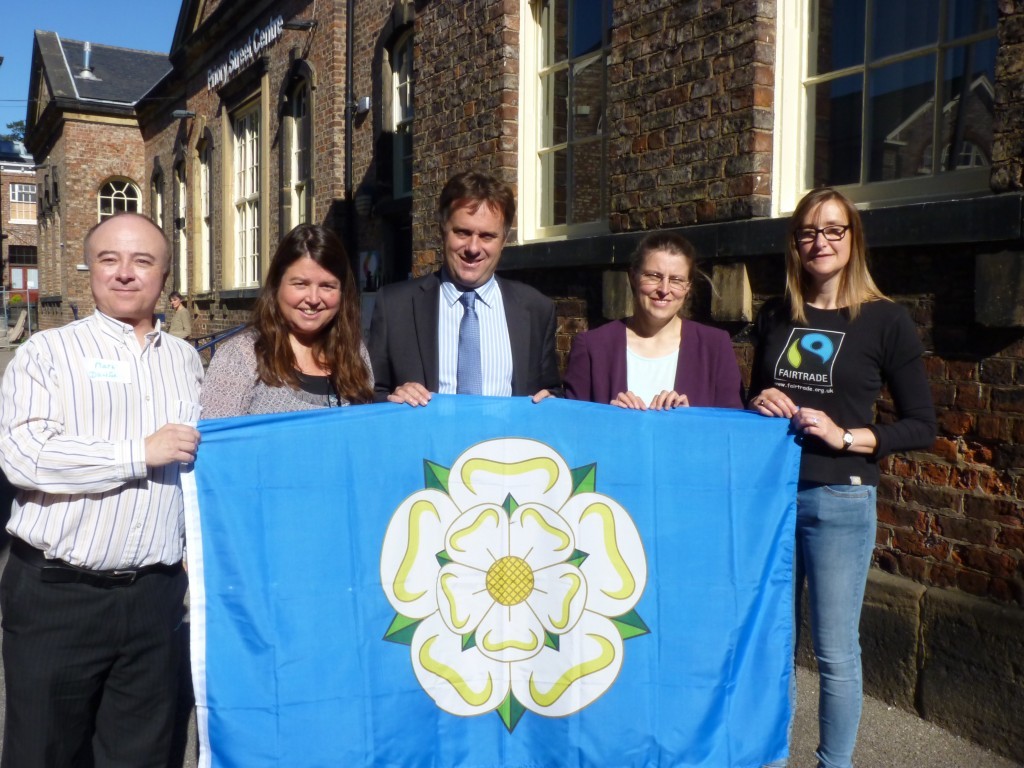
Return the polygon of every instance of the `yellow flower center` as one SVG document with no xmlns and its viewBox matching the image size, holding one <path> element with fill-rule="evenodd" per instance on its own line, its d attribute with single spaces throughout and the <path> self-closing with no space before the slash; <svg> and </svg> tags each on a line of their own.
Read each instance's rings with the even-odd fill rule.
<svg viewBox="0 0 1024 768">
<path fill-rule="evenodd" d="M 524 602 L 534 589 L 534 576 L 532 570 L 525 560 L 512 556 L 506 556 L 496 561 L 487 572 L 486 581 L 486 588 L 493 599 L 501 605 L 510 606 Z"/>
</svg>

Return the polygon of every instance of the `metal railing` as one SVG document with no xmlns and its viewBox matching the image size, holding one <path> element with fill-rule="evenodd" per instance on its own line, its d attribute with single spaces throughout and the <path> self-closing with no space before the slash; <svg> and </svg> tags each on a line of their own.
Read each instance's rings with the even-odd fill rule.
<svg viewBox="0 0 1024 768">
<path fill-rule="evenodd" d="M 217 344 L 237 334 L 246 328 L 248 324 L 242 324 L 225 331 L 215 334 L 211 334 L 195 337 L 191 339 L 197 350 L 201 354 L 209 350 L 209 357 L 212 358 L 215 353 Z"/>
</svg>

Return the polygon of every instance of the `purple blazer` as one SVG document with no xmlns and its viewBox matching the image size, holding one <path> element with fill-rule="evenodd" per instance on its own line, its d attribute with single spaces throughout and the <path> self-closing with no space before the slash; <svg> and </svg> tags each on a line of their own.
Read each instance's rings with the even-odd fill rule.
<svg viewBox="0 0 1024 768">
<path fill-rule="evenodd" d="M 675 391 L 686 395 L 691 406 L 743 408 L 740 372 L 729 335 L 723 331 L 684 318 L 675 382 Z M 566 398 L 609 404 L 619 393 L 627 391 L 626 336 L 625 320 L 611 321 L 596 329 L 578 334 L 574 339 L 564 380 Z"/>
</svg>

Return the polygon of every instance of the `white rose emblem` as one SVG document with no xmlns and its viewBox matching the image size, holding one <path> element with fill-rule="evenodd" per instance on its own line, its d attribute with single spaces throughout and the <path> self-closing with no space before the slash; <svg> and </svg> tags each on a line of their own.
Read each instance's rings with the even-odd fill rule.
<svg viewBox="0 0 1024 768">
<path fill-rule="evenodd" d="M 449 470 L 427 461 L 427 488 L 411 495 L 396 509 L 386 532 L 381 559 L 381 579 L 388 600 L 397 613 L 385 639 L 410 644 L 413 671 L 424 690 L 443 710 L 462 717 L 497 711 L 511 732 L 525 710 L 549 717 L 567 716 L 589 705 L 609 689 L 623 666 L 623 640 L 649 631 L 634 609 L 646 585 L 646 558 L 639 532 L 626 510 L 611 497 L 595 492 L 595 464 L 572 470 L 557 451 L 534 440 L 510 438 L 485 441 L 462 453 Z"/>
</svg>

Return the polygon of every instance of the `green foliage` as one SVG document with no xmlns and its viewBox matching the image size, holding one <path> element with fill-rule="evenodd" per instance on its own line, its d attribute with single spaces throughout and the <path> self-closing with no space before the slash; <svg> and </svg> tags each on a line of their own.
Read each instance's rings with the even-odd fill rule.
<svg viewBox="0 0 1024 768">
<path fill-rule="evenodd" d="M 26 127 L 24 119 L 6 123 L 7 133 L 0 134 L 0 140 L 7 141 L 14 141 L 23 142 L 24 140 Z"/>
</svg>

